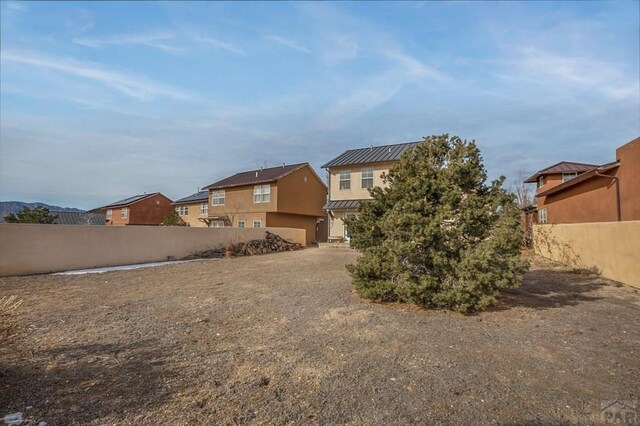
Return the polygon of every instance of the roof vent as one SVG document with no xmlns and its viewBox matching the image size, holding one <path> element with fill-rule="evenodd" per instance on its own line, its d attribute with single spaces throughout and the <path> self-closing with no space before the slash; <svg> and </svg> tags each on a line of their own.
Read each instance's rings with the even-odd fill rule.
<svg viewBox="0 0 640 426">
<path fill-rule="evenodd" d="M 389 153 L 391 153 L 391 147 L 389 147 L 388 150 Z"/>
<path fill-rule="evenodd" d="M 258 175 L 258 171 L 256 171 L 255 176 L 257 179 Z"/>
</svg>

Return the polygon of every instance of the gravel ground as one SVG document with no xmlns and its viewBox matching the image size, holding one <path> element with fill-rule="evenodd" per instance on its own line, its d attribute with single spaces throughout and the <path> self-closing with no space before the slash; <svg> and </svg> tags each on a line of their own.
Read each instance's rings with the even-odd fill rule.
<svg viewBox="0 0 640 426">
<path fill-rule="evenodd" d="M 601 402 L 612 400 L 637 401 L 640 397 L 640 292 L 630 287 L 618 286 L 590 274 L 571 272 L 537 258 L 520 289 L 508 292 L 493 311 L 468 316 L 398 304 L 384 305 L 362 301 L 353 292 L 344 265 L 354 261 L 357 253 L 349 249 L 323 248 L 244 258 L 211 260 L 146 269 L 77 276 L 46 275 L 0 279 L 0 296 L 14 294 L 24 299 L 15 337 L 0 347 L 0 417 L 20 410 L 30 425 L 44 420 L 50 425 L 87 424 L 434 424 L 601 424 Z"/>
</svg>

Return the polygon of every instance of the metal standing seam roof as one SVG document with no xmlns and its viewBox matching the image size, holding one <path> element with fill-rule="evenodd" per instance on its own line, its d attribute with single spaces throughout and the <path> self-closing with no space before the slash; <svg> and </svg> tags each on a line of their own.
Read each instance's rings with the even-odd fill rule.
<svg viewBox="0 0 640 426">
<path fill-rule="evenodd" d="M 78 212 L 74 212 L 54 211 L 50 213 L 57 215 L 57 219 L 53 222 L 54 224 L 67 225 L 106 225 L 106 218 L 104 213 Z"/>
<path fill-rule="evenodd" d="M 196 193 L 180 199 L 174 202 L 173 204 L 182 204 L 208 200 L 208 197 L 209 191 L 200 191 Z"/>
<path fill-rule="evenodd" d="M 322 168 L 327 168 L 331 167 L 373 163 L 378 163 L 392 161 L 398 161 L 403 153 L 407 150 L 421 143 L 422 142 L 415 142 L 387 145 L 347 150 L 342 154 L 323 165 Z"/>
<path fill-rule="evenodd" d="M 327 202 L 323 208 L 325 210 L 356 210 L 361 202 L 367 200 L 333 200 Z"/>
<path fill-rule="evenodd" d="M 250 185 L 275 181 L 296 170 L 309 165 L 308 163 L 299 163 L 297 164 L 287 165 L 241 172 L 216 182 L 204 187 L 203 190 L 220 189 L 239 186 Z"/>
<path fill-rule="evenodd" d="M 544 169 L 539 171 L 525 180 L 525 183 L 535 183 L 539 176 L 546 174 L 571 173 L 574 172 L 578 173 L 587 172 L 599 166 L 597 165 L 591 164 L 562 161 Z"/>
</svg>

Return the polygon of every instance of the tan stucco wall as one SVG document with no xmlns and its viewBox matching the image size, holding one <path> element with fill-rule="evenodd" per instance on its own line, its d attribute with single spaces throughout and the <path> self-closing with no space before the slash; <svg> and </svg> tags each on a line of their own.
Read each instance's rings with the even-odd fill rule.
<svg viewBox="0 0 640 426">
<path fill-rule="evenodd" d="M 621 220 L 640 220 L 640 137 L 624 145 L 616 150 L 616 158 L 620 163 L 619 171 L 617 175 L 619 179 L 620 191 Z"/>
<path fill-rule="evenodd" d="M 254 185 L 250 185 L 230 188 L 225 188 L 225 204 L 222 206 L 212 204 L 212 194 L 213 190 L 209 192 L 209 217 L 220 216 L 227 216 L 231 217 L 240 213 L 263 213 L 272 211 L 276 211 L 278 203 L 278 189 L 276 184 L 272 182 L 263 184 L 270 185 L 270 202 L 261 203 L 253 203 L 253 197 Z"/>
<path fill-rule="evenodd" d="M 299 215 L 284 213 L 266 213 L 266 227 L 275 227 L 298 228 L 306 230 L 306 244 L 309 244 L 313 241 L 317 241 L 317 222 L 319 218 L 315 216 Z"/>
<path fill-rule="evenodd" d="M 330 217 L 329 222 L 329 238 L 333 239 L 341 237 L 344 237 L 345 226 L 343 220 L 347 215 L 354 215 L 357 213 L 350 211 L 349 212 L 343 211 L 333 211 L 333 218 Z"/>
<path fill-rule="evenodd" d="M 207 203 L 207 199 L 201 202 L 200 201 L 193 203 L 187 203 L 177 204 L 176 206 L 188 205 L 188 214 L 179 216 L 191 227 L 207 227 L 207 224 L 199 219 L 202 218 L 207 218 L 207 215 L 200 215 L 200 207 L 201 203 Z"/>
<path fill-rule="evenodd" d="M 308 215 L 318 217 L 324 216 L 323 207 L 327 200 L 328 189 L 310 166 L 305 166 L 283 177 L 277 181 L 278 193 L 277 209 L 278 213 L 286 213 Z"/>
<path fill-rule="evenodd" d="M 178 259 L 195 252 L 217 247 L 231 243 L 263 238 L 266 229 L 286 239 L 303 244 L 306 242 L 306 232 L 302 229 L 278 228 L 243 229 L 233 228 L 191 228 L 187 227 L 109 226 L 40 225 L 35 224 L 0 224 L 0 276 L 33 274 L 78 269 L 150 262 L 166 260 L 170 257 Z"/>
<path fill-rule="evenodd" d="M 538 254 L 574 267 L 594 270 L 603 276 L 632 286 L 640 288 L 640 221 L 628 221 L 624 222 L 610 222 L 567 224 L 534 225 L 534 251 Z"/>
<path fill-rule="evenodd" d="M 384 187 L 381 177 L 382 173 L 387 173 L 394 163 L 378 163 L 380 164 L 360 165 L 341 167 L 333 167 L 329 169 L 330 197 L 331 200 L 346 200 L 369 199 L 370 196 L 367 188 L 362 188 L 361 184 L 362 168 L 373 167 L 374 171 L 374 179 L 373 186 Z M 340 171 L 351 171 L 351 188 L 340 190 Z"/>
</svg>

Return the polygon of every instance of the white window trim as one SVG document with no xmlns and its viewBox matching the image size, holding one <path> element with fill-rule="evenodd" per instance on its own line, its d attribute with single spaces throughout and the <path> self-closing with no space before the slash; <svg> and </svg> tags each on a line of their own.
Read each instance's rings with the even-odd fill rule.
<svg viewBox="0 0 640 426">
<path fill-rule="evenodd" d="M 351 171 L 343 170 L 339 172 L 339 190 L 350 190 L 351 188 Z M 343 181 L 344 182 L 348 182 L 348 187 L 344 188 L 342 186 Z M 343 179 L 343 173 L 348 175 L 348 179 Z"/>
<path fill-rule="evenodd" d="M 544 224 L 548 223 L 547 209 L 546 208 L 542 208 L 539 210 L 539 214 L 538 217 L 539 223 Z"/>
<path fill-rule="evenodd" d="M 220 190 L 216 190 L 212 191 L 211 204 L 213 206 L 224 206 L 225 202 L 226 194 L 224 189 Z M 219 201 L 222 200 L 222 202 Z"/>
<path fill-rule="evenodd" d="M 239 220 L 238 223 L 238 228 L 245 228 L 245 220 Z"/>
<path fill-rule="evenodd" d="M 121 218 L 124 219 L 128 219 L 128 208 L 124 207 L 126 208 L 121 208 Z"/>
<path fill-rule="evenodd" d="M 202 202 L 200 205 L 200 215 L 203 216 L 207 216 L 208 214 L 208 203 L 206 202 Z"/>
<path fill-rule="evenodd" d="M 271 186 L 268 184 L 266 185 L 255 185 L 253 192 L 253 203 L 266 203 L 270 202 L 270 190 Z"/>
<path fill-rule="evenodd" d="M 575 172 L 571 172 L 573 173 L 562 173 L 562 182 L 564 183 L 572 179 L 577 177 L 577 173 Z M 567 176 L 572 176 L 570 177 L 565 180 L 566 175 Z"/>
<path fill-rule="evenodd" d="M 262 226 L 261 220 L 253 220 L 253 228 L 261 228 Z M 254 226 L 256 225 L 257 222 L 258 224 L 258 226 Z"/>
<path fill-rule="evenodd" d="M 538 188 L 542 188 L 545 184 L 546 183 L 546 179 L 544 175 L 541 175 L 538 179 Z"/>
<path fill-rule="evenodd" d="M 107 209 L 106 213 L 106 217 L 107 219 L 111 219 L 113 214 L 113 210 L 111 209 Z"/>
<path fill-rule="evenodd" d="M 177 207 L 175 209 L 179 216 L 184 216 L 188 215 L 188 205 L 178 205 L 180 206 L 175 206 Z"/>
<path fill-rule="evenodd" d="M 373 167 L 366 167 L 368 168 L 363 168 L 361 171 L 361 188 L 364 189 L 373 188 L 374 184 L 374 171 Z M 365 186 L 364 184 L 365 180 L 370 181 L 368 180 L 372 181 L 370 186 Z M 370 171 L 370 178 L 369 176 L 365 177 L 365 171 L 366 171 L 368 175 Z"/>
</svg>

